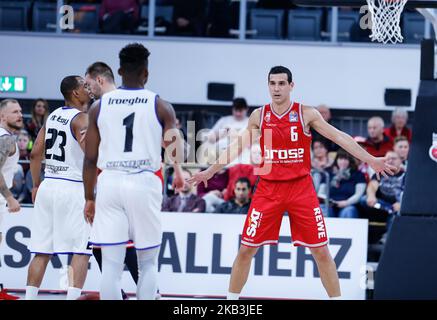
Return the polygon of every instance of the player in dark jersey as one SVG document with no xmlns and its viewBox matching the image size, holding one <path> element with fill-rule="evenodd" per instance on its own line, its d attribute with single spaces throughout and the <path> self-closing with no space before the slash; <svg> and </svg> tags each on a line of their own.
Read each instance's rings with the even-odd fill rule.
<svg viewBox="0 0 437 320">
<path fill-rule="evenodd" d="M 203 182 L 207 185 L 207 181 L 217 172 L 238 156 L 245 147 L 260 138 L 262 153 L 262 164 L 257 173 L 260 178 L 247 217 L 242 234 L 242 244 L 233 266 L 227 299 L 238 299 L 242 289 L 247 280 L 252 259 L 260 246 L 267 244 L 277 244 L 283 213 L 285 211 L 289 212 L 293 244 L 297 246 L 304 246 L 309 248 L 316 262 L 324 288 L 330 298 L 341 298 L 341 293 L 336 266 L 329 252 L 327 231 L 310 175 L 311 166 L 310 155 L 311 137 L 310 128 L 314 129 L 326 138 L 330 139 L 357 158 L 369 164 L 378 175 L 393 174 L 394 167 L 388 164 L 385 158 L 376 158 L 365 151 L 347 134 L 338 130 L 323 120 L 319 112 L 314 108 L 291 102 L 291 92 L 294 86 L 291 71 L 283 66 L 278 66 L 271 69 L 268 75 L 268 84 L 272 102 L 256 110 L 251 114 L 247 129 L 220 156 L 217 163 L 205 170 L 194 175 L 188 182 L 196 184 Z"/>
</svg>

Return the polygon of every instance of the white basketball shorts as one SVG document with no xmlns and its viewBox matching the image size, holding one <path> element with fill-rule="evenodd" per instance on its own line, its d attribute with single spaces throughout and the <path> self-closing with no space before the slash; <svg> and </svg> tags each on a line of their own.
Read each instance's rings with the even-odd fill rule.
<svg viewBox="0 0 437 320">
<path fill-rule="evenodd" d="M 99 246 L 122 245 L 132 241 L 137 250 L 145 250 L 154 248 L 160 246 L 162 240 L 161 219 L 160 215 L 162 203 L 162 181 L 153 172 L 143 172 L 135 174 L 129 174 L 105 170 L 98 176 L 96 202 L 96 211 L 91 233 L 91 244 Z"/>
<path fill-rule="evenodd" d="M 32 253 L 51 254 L 81 254 L 92 255 L 91 251 L 88 247 L 89 238 L 91 226 L 85 221 L 84 214 L 84 207 L 85 203 L 83 183 L 60 179 L 46 178 L 41 184 L 38 190 L 32 217 L 31 232 L 31 238 L 28 248 Z"/>
</svg>

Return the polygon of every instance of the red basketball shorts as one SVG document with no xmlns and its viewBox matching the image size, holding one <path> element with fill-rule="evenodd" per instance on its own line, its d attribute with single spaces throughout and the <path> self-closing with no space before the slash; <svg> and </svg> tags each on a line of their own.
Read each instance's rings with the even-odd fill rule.
<svg viewBox="0 0 437 320">
<path fill-rule="evenodd" d="M 317 196 L 313 186 L 311 175 L 289 181 L 271 181 L 260 179 L 253 197 L 250 208 L 247 215 L 246 220 L 242 234 L 242 244 L 251 247 L 256 247 L 267 244 L 277 244 L 282 220 L 284 212 L 288 212 L 290 223 L 292 242 L 294 246 L 319 247 L 327 245 L 328 241 L 326 227 Z"/>
</svg>

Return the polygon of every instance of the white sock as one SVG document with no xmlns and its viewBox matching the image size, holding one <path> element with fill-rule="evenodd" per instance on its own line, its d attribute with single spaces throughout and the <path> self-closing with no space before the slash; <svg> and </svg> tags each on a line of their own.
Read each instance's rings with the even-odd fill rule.
<svg viewBox="0 0 437 320">
<path fill-rule="evenodd" d="M 239 300 L 240 294 L 241 293 L 236 293 L 228 292 L 227 295 L 227 300 Z"/>
<path fill-rule="evenodd" d="M 81 295 L 82 289 L 77 288 L 73 287 L 69 287 L 67 291 L 67 295 L 66 300 L 77 300 Z"/>
<path fill-rule="evenodd" d="M 328 299 L 333 300 L 342 300 L 342 296 L 339 296 L 335 297 L 331 297 Z"/>
<path fill-rule="evenodd" d="M 121 281 L 122 275 L 124 268 L 124 262 L 126 251 L 125 245 L 119 245 L 115 246 L 105 246 L 101 248 L 102 254 L 102 273 L 100 291 L 100 300 L 122 300 L 121 287 Z"/>
<path fill-rule="evenodd" d="M 142 250 L 137 251 L 139 274 L 139 278 L 137 286 L 137 300 L 156 300 L 157 287 L 158 263 L 159 247 L 148 250 L 140 251 Z"/>
<path fill-rule="evenodd" d="M 26 286 L 26 289 L 25 300 L 37 300 L 37 297 L 39 289 L 38 287 L 30 286 Z"/>
</svg>

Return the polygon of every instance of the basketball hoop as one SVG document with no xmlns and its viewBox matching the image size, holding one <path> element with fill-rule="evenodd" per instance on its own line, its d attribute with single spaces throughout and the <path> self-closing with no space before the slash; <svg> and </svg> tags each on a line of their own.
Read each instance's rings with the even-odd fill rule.
<svg viewBox="0 0 437 320">
<path fill-rule="evenodd" d="M 400 22 L 401 14 L 408 0 L 366 0 L 371 14 L 372 30 L 370 37 L 372 41 L 377 41 L 383 43 L 397 43 L 403 41 L 403 37 L 401 33 Z"/>
</svg>

